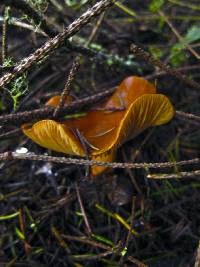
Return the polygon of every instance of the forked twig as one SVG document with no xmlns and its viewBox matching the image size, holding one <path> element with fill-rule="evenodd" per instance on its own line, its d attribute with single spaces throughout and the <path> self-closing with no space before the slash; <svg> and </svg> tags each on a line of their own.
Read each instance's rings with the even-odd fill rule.
<svg viewBox="0 0 200 267">
<path fill-rule="evenodd" d="M 67 27 L 64 30 L 64 31 L 48 41 L 41 47 L 37 49 L 34 53 L 23 59 L 18 65 L 14 67 L 13 71 L 9 73 L 6 73 L 0 80 L 0 87 L 2 87 L 6 85 L 12 81 L 16 76 L 26 71 L 39 61 L 46 56 L 51 54 L 54 50 L 61 46 L 65 40 L 73 35 L 77 32 L 84 26 L 88 23 L 95 17 L 105 11 L 106 9 L 114 4 L 115 0 L 102 0 L 94 5 L 91 9 L 89 9 L 82 15 Z"/>
</svg>

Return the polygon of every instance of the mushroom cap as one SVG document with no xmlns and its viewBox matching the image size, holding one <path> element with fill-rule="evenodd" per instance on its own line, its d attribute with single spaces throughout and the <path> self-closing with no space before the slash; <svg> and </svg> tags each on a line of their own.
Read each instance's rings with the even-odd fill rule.
<svg viewBox="0 0 200 267">
<path fill-rule="evenodd" d="M 36 123 L 30 128 L 26 125 L 22 127 L 23 132 L 34 141 L 40 145 L 53 150 L 73 155 L 83 156 L 87 154 L 81 141 L 72 130 L 77 129 L 89 147 L 89 154 L 92 159 L 100 161 L 112 162 L 115 158 L 117 148 L 127 141 L 133 138 L 147 128 L 153 126 L 164 124 L 170 121 L 174 115 L 174 109 L 168 98 L 164 95 L 160 94 L 156 94 L 156 87 L 142 77 L 131 76 L 122 81 L 112 96 L 102 104 L 97 106 L 97 110 L 89 110 L 85 116 L 73 119 L 69 119 L 61 123 L 53 120 L 43 120 Z M 97 175 L 107 168 L 94 165 L 91 169 L 93 175 Z M 48 101 L 48 105 L 57 106 L 61 97 L 56 96 Z M 68 98 L 66 101 L 68 103 L 72 100 Z"/>
<path fill-rule="evenodd" d="M 53 120 L 41 120 L 30 126 L 30 124 L 26 124 L 22 126 L 22 129 L 23 133 L 36 143 L 48 149 L 72 155 L 84 156 L 85 155 L 85 151 L 83 146 L 72 130 L 65 125 L 57 122 Z"/>
</svg>

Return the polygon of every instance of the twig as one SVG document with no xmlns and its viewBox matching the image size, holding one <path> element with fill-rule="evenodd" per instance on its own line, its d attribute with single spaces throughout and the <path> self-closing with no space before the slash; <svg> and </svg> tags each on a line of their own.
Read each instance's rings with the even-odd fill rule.
<svg viewBox="0 0 200 267">
<path fill-rule="evenodd" d="M 40 27 L 45 33 L 51 37 L 55 36 L 54 30 L 53 32 L 51 28 L 48 24 L 47 26 L 46 20 L 33 9 L 29 4 L 22 0 L 1 0 L 1 4 L 5 4 L 15 8 L 16 10 L 20 10 L 21 11 L 31 18 L 32 18 L 34 22 L 36 25 L 40 25 Z"/>
<path fill-rule="evenodd" d="M 28 111 L 20 112 L 13 114 L 11 114 L 0 116 L 0 125 L 7 125 L 12 124 L 19 125 L 26 122 L 32 122 L 33 120 L 40 119 L 45 119 L 53 117 L 53 115 L 55 108 L 51 107 L 44 107 L 44 108 L 32 110 L 33 111 Z M 68 105 L 63 107 L 59 115 L 60 116 L 69 114 L 75 111 L 77 112 L 78 111 L 86 106 L 92 105 L 106 97 L 112 94 L 115 90 L 115 88 L 111 88 L 100 93 L 87 97 L 75 101 Z M 190 113 L 186 113 L 182 111 L 176 111 L 176 117 L 179 119 L 186 120 L 190 123 L 199 126 L 200 121 L 200 117 L 196 115 Z"/>
<path fill-rule="evenodd" d="M 179 40 L 184 46 L 185 47 L 189 50 L 194 57 L 199 60 L 200 59 L 200 55 L 188 44 L 187 43 L 184 39 L 179 33 L 170 21 L 165 15 L 162 11 L 158 11 L 159 15 L 161 15 L 161 16 L 165 21 L 169 27 L 173 32 Z"/>
<path fill-rule="evenodd" d="M 196 65 L 194 65 L 182 67 L 177 68 L 176 70 L 184 72 L 187 72 L 191 70 L 199 69 L 200 67 L 200 65 L 198 64 Z M 167 73 L 164 71 L 155 71 L 155 72 L 146 76 L 145 75 L 145 79 L 153 79 L 157 77 L 166 75 Z"/>
<path fill-rule="evenodd" d="M 136 266 L 141 267 L 147 267 L 149 266 L 140 261 L 135 258 L 131 257 L 133 256 L 128 256 L 128 260 L 136 265 Z"/>
<path fill-rule="evenodd" d="M 77 57 L 74 61 L 72 65 L 71 69 L 66 82 L 62 93 L 61 96 L 60 101 L 53 114 L 53 117 L 58 117 L 65 104 L 65 100 L 68 95 L 69 95 L 70 91 L 71 85 L 77 73 L 80 66 L 79 57 Z"/>
<path fill-rule="evenodd" d="M 99 248 L 109 251 L 113 248 L 102 243 L 94 241 L 85 236 L 79 236 L 81 237 L 76 236 L 72 236 L 66 235 L 63 234 L 62 236 L 63 238 L 68 240 L 69 241 L 75 241 L 89 245 Z M 136 259 L 131 256 L 128 256 L 127 260 L 133 263 L 137 265 L 135 266 L 142 267 L 148 267 L 140 261 Z M 120 255 L 120 251 L 116 250 L 116 246 L 114 250 L 114 254 L 119 255 Z"/>
<path fill-rule="evenodd" d="M 23 123 L 32 121 L 36 119 L 45 119 L 51 117 L 53 117 L 53 113 L 55 109 L 56 108 L 50 107 L 44 107 L 44 108 L 32 110 L 33 111 L 28 111 L 20 112 L 13 114 L 11 114 L 0 116 L 0 125 L 7 125 L 12 124 L 19 125 Z M 115 88 L 112 88 L 97 94 L 77 100 L 73 102 L 69 105 L 63 108 L 61 114 L 60 112 L 60 116 L 72 113 L 74 111 L 78 111 L 82 108 L 89 105 L 92 105 L 106 97 L 110 95 L 114 92 Z"/>
<path fill-rule="evenodd" d="M 200 170 L 194 170 L 196 171 L 184 172 L 180 172 L 172 174 L 149 174 L 148 173 L 147 178 L 152 179 L 178 179 L 190 177 L 200 176 Z"/>
<path fill-rule="evenodd" d="M 5 7 L 3 20 L 2 35 L 2 66 L 7 56 L 8 49 L 7 38 L 7 29 L 9 17 L 8 18 L 9 7 Z"/>
<path fill-rule="evenodd" d="M 88 234 L 91 235 L 92 231 L 87 217 L 83 204 L 80 193 L 79 188 L 76 182 L 75 187 L 77 196 L 81 211 L 81 212 L 83 216 L 84 221 L 87 229 Z"/>
<path fill-rule="evenodd" d="M 9 19 L 10 24 L 28 29 L 40 34 L 51 37 L 52 38 L 58 33 L 56 29 L 55 30 L 50 27 L 46 22 L 45 18 L 41 15 L 37 13 L 34 9 L 25 2 L 21 0 L 1 0 L 0 4 L 6 3 L 4 4 L 11 4 L 9 5 L 19 10 L 20 10 L 28 16 L 32 18 L 35 24 L 38 25 L 40 29 L 34 27 L 34 25 L 30 25 L 23 22 L 14 17 L 10 18 Z M 95 57 L 99 60 L 107 60 L 111 57 L 113 61 L 117 61 L 115 57 L 111 55 L 108 55 L 104 53 L 99 51 L 95 51 L 94 49 L 88 48 L 84 46 L 78 45 L 66 39 L 64 44 L 67 49 L 71 51 L 77 52 L 83 55 L 91 57 Z M 6 71 L 12 71 L 14 66 L 11 67 L 4 67 L 3 70 Z M 2 17 L 0 17 L 0 21 L 4 21 Z M 124 67 L 129 69 L 129 66 L 125 65 Z M 2 68 L 2 66 L 0 66 L 0 71 Z M 102 15 L 104 14 L 103 12 Z"/>
<path fill-rule="evenodd" d="M 194 120 L 200 123 L 200 117 L 196 115 L 190 113 L 186 113 L 182 111 L 176 111 L 176 116 L 179 118 L 186 118 L 192 120 Z"/>
<path fill-rule="evenodd" d="M 22 133 L 21 129 L 15 129 L 10 131 L 9 131 L 5 133 L 0 134 L 0 140 L 12 138 L 21 135 L 19 134 L 23 134 Z"/>
<path fill-rule="evenodd" d="M 153 169 L 160 168 L 170 168 L 176 166 L 183 166 L 192 164 L 196 164 L 200 163 L 200 158 L 196 158 L 189 160 L 187 160 L 176 162 L 152 163 L 129 163 L 111 162 L 113 163 L 107 162 L 103 162 L 91 160 L 71 158 L 61 157 L 55 157 L 43 155 L 39 155 L 32 153 L 22 154 L 14 152 L 6 152 L 0 154 L 0 159 L 1 161 L 14 160 L 22 160 L 37 161 L 41 161 L 57 163 L 64 164 L 70 164 L 81 165 L 92 166 L 96 165 L 97 166 L 101 166 L 113 168 L 119 168 L 126 169 L 124 168 L 133 169 L 138 169 L 155 168 Z"/>
<path fill-rule="evenodd" d="M 46 37 L 47 36 L 45 32 L 41 30 L 34 27 L 33 25 L 22 22 L 20 19 L 14 17 L 10 17 L 12 18 L 9 18 L 9 24 L 15 26 L 30 30 L 30 31 L 34 31 L 34 32 L 42 35 Z M 1 24 L 4 20 L 2 16 L 0 16 L 0 22 Z"/>
<path fill-rule="evenodd" d="M 64 88 L 62 93 L 61 96 L 59 104 L 56 108 L 54 112 L 53 117 L 57 117 L 64 106 L 66 97 L 69 95 L 70 91 L 71 85 L 78 71 L 79 70 L 81 57 L 79 56 L 77 56 L 74 61 L 73 63 Z M 86 44 L 86 47 L 88 47 L 91 42 L 96 35 L 98 29 L 103 19 L 105 13 L 102 13 L 100 16 L 99 20 L 97 22 L 97 26 L 96 24 Z"/>
<path fill-rule="evenodd" d="M 186 76 L 182 74 L 178 71 L 176 69 L 172 68 L 168 65 L 167 65 L 158 59 L 156 59 L 151 55 L 140 47 L 135 44 L 132 44 L 130 48 L 131 52 L 132 52 L 136 55 L 135 56 L 143 59 L 149 63 L 159 67 L 161 70 L 165 71 L 169 74 L 184 82 L 193 88 L 198 89 L 200 89 L 200 84 L 191 79 Z"/>
<path fill-rule="evenodd" d="M 103 20 L 105 13 L 103 12 L 100 16 L 95 26 L 92 31 L 91 35 L 90 35 L 88 40 L 86 44 L 87 47 L 94 39 L 101 24 Z"/>
<path fill-rule="evenodd" d="M 12 81 L 15 77 L 25 71 L 26 71 L 39 61 L 46 56 L 51 54 L 54 50 L 61 46 L 65 40 L 66 39 L 70 37 L 76 33 L 84 26 L 88 23 L 95 17 L 103 12 L 109 7 L 113 5 L 115 0 L 102 0 L 94 5 L 91 9 L 88 9 L 85 13 L 64 29 L 64 31 L 48 41 L 41 47 L 37 49 L 34 53 L 30 55 L 26 58 L 21 61 L 18 65 L 14 67 L 13 72 L 7 73 L 0 79 L 0 87 L 2 87 L 6 85 Z"/>
<path fill-rule="evenodd" d="M 74 236 L 62 234 L 62 237 L 67 240 L 70 241 L 75 241 L 89 245 L 99 248 L 106 250 L 110 250 L 111 248 L 111 247 L 99 242 L 95 241 L 90 238 L 86 236 Z"/>
<path fill-rule="evenodd" d="M 83 255 L 69 255 L 69 258 L 77 261 L 87 261 L 85 260 L 89 261 L 100 260 L 100 259 L 108 256 L 109 255 L 116 254 L 116 251 L 113 249 L 109 249 L 111 250 L 105 251 L 105 252 L 93 255 L 87 255 L 89 254 Z M 117 252 L 119 249 L 120 248 L 116 248 Z"/>
</svg>

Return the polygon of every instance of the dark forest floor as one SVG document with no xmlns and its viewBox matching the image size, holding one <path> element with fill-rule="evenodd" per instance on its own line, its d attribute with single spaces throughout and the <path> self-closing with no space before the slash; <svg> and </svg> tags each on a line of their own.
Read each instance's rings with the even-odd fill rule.
<svg viewBox="0 0 200 267">
<path fill-rule="evenodd" d="M 198 164 L 162 169 L 115 169 L 94 179 L 85 177 L 85 166 L 34 161 L 12 160 L 0 162 L 0 266 L 77 266 L 132 266 L 171 267 L 200 266 L 197 255 L 200 236 L 200 175 L 193 176 L 191 172 L 198 169 Z M 138 75 L 146 78 L 157 85 L 158 92 L 165 94 L 170 98 L 176 110 L 199 115 L 199 89 L 161 70 L 141 58 L 136 58 L 130 51 L 130 43 L 135 43 L 154 56 L 197 82 L 200 82 L 200 8 L 199 1 L 156 0 L 152 1 L 135 1 L 127 0 L 118 2 L 84 27 L 69 40 L 74 43 L 70 49 L 67 41 L 52 53 L 41 60 L 0 90 L 0 114 L 2 115 L 41 108 L 51 96 L 61 94 L 74 59 L 81 51 L 81 65 L 72 84 L 71 92 L 78 98 L 89 96 L 118 85 L 125 78 L 132 75 Z M 35 17 L 22 1 L 0 1 L 1 71 L 2 75 L 9 71 L 13 72 L 13 65 L 26 57 L 67 26 L 97 1 L 55 0 L 26 0 L 39 15 Z M 165 125 L 148 129 L 134 139 L 123 145 L 118 151 L 117 162 L 173 162 L 198 158 L 200 145 L 199 121 L 175 117 L 172 121 Z M 20 123 L 16 121 L 0 126 L 0 152 L 12 151 L 22 153 L 25 147 L 29 152 L 42 155 L 46 154 L 59 157 L 64 155 L 42 148 L 29 140 L 19 131 L 12 135 L 6 136 L 7 132 L 19 129 Z M 148 179 L 148 174 L 176 174 L 175 179 Z M 179 173 L 184 171 L 188 173 L 185 178 L 180 178 Z M 40 18 L 42 15 L 48 23 L 46 27 Z M 86 46 L 93 31 L 94 35 L 88 46 Z"/>
</svg>

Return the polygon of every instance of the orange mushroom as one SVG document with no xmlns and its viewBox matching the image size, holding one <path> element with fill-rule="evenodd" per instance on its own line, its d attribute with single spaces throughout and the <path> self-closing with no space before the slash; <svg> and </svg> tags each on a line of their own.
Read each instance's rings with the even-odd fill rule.
<svg viewBox="0 0 200 267">
<path fill-rule="evenodd" d="M 167 97 L 161 94 L 156 94 L 156 88 L 145 79 L 135 76 L 131 76 L 122 81 L 112 96 L 106 101 L 94 110 L 89 110 L 84 117 L 66 120 L 65 122 L 58 122 L 54 120 L 43 120 L 36 123 L 31 127 L 27 125 L 22 126 L 23 133 L 35 142 L 44 147 L 52 150 L 72 155 L 85 156 L 89 154 L 90 158 L 96 160 L 104 162 L 112 162 L 115 158 L 117 148 L 127 141 L 133 138 L 147 128 L 151 126 L 155 126 L 167 123 L 174 117 L 174 110 L 172 105 Z M 91 169 L 92 175 L 98 175 L 107 168 L 94 165 Z M 49 100 L 48 104 L 55 106 L 58 104 L 59 97 L 57 96 Z M 85 149 L 86 145 L 88 149 Z"/>
</svg>

